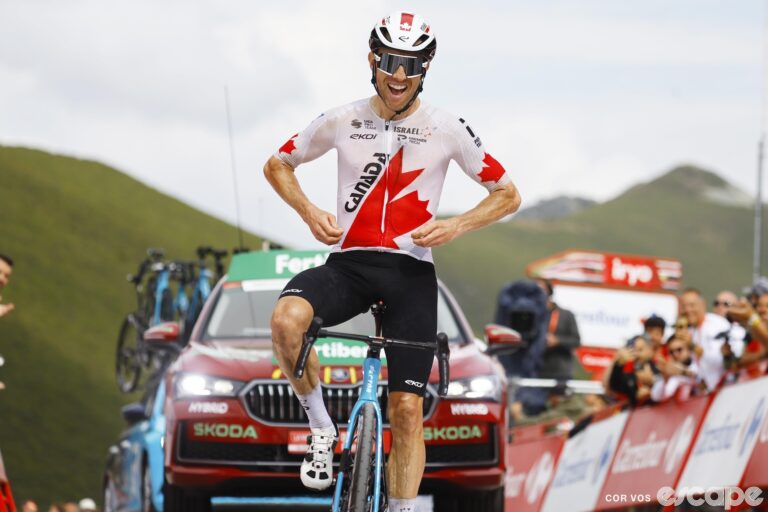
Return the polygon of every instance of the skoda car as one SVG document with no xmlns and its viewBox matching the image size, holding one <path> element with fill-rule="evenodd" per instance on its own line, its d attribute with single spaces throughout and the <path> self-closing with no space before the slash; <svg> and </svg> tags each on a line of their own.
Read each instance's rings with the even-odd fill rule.
<svg viewBox="0 0 768 512">
<path fill-rule="evenodd" d="M 329 253 L 301 251 L 264 251 L 234 255 L 228 275 L 217 285 L 203 310 L 186 347 L 167 372 L 165 402 L 165 511 L 207 510 L 213 496 L 272 496 L 307 492 L 299 481 L 299 465 L 307 447 L 308 422 L 285 376 L 279 368 L 271 350 L 270 317 L 281 290 L 290 278 L 302 270 L 322 264 Z M 434 366 L 424 401 L 426 468 L 420 494 L 433 495 L 435 510 L 487 511 L 502 510 L 506 435 L 506 383 L 502 367 L 485 353 L 485 345 L 475 338 L 458 305 L 444 285 L 440 284 L 438 311 L 439 330 L 447 334 L 451 342 L 451 380 L 448 398 L 440 399 L 436 392 L 438 373 Z M 320 379 L 328 411 L 344 432 L 351 409 L 359 394 L 366 348 L 363 343 L 323 338 L 315 344 L 321 365 Z M 373 317 L 366 312 L 333 330 L 373 334 Z M 378 396 L 386 419 L 387 401 L 387 370 L 384 358 Z M 384 450 L 389 450 L 389 433 L 385 426 Z"/>
</svg>

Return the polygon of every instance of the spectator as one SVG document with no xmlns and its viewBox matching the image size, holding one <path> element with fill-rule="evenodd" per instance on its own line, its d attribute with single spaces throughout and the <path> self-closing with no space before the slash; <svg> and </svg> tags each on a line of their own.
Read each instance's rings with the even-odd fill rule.
<svg viewBox="0 0 768 512">
<path fill-rule="evenodd" d="M 731 324 L 731 330 L 728 335 L 728 339 L 733 340 L 745 340 L 747 334 L 744 328 L 736 322 L 729 318 L 727 313 L 729 308 L 737 303 L 738 299 L 734 293 L 725 289 L 724 291 L 719 292 L 716 298 L 713 302 L 713 313 L 714 313 L 727 319 Z"/>
<path fill-rule="evenodd" d="M 743 356 L 737 359 L 733 356 L 728 357 L 732 362 L 729 369 L 735 369 L 746 368 L 759 361 L 765 359 L 768 355 L 768 349 L 757 339 L 753 337 L 750 333 L 747 333 L 745 341 L 746 345 Z M 764 325 L 768 324 L 768 293 L 760 295 L 756 302 L 756 313 Z M 724 357 L 730 356 L 726 353 Z"/>
<path fill-rule="evenodd" d="M 49 507 L 48 512 L 65 512 L 64 507 L 63 505 L 56 503 L 54 504 L 53 504 Z"/>
<path fill-rule="evenodd" d="M 580 346 L 580 337 L 576 320 L 574 314 L 569 310 L 559 307 L 553 300 L 553 286 L 549 280 L 541 279 L 536 279 L 536 283 L 544 292 L 547 298 L 547 319 L 546 344 L 540 374 L 540 378 L 551 378 L 561 380 L 567 380 L 573 378 L 574 356 L 574 350 Z"/>
<path fill-rule="evenodd" d="M 690 337 L 695 347 L 700 347 L 699 366 L 699 374 L 706 385 L 707 389 L 711 391 L 718 385 L 726 370 L 726 362 L 723 355 L 726 351 L 730 351 L 736 357 L 740 357 L 743 351 L 743 340 L 732 340 L 728 338 L 732 325 L 724 318 L 715 314 L 707 312 L 705 302 L 701 294 L 697 289 L 689 288 L 684 291 L 680 297 L 680 313 L 688 320 Z M 729 343 L 729 347 L 722 346 Z"/>
<path fill-rule="evenodd" d="M 673 337 L 667 344 L 667 349 L 670 359 L 658 362 L 658 367 L 663 378 L 655 381 L 651 389 L 651 399 L 656 402 L 664 401 L 674 396 L 682 385 L 688 385 L 695 386 L 698 376 L 698 366 L 693 357 L 693 353 L 690 349 L 690 344 L 682 339 Z"/>
<path fill-rule="evenodd" d="M 79 512 L 79 508 L 77 504 L 73 502 L 67 502 L 62 506 L 63 512 Z"/>
<path fill-rule="evenodd" d="M 38 512 L 38 506 L 35 501 L 31 500 L 26 500 L 22 502 L 21 508 L 21 512 Z"/>
<path fill-rule="evenodd" d="M 666 327 L 666 321 L 661 317 L 653 314 L 644 321 L 644 336 L 650 343 L 655 357 L 662 355 L 664 343 L 664 335 Z"/>
<path fill-rule="evenodd" d="M 619 349 L 615 360 L 606 375 L 607 379 L 607 388 L 624 397 L 633 405 L 650 400 L 651 389 L 659 373 L 653 361 L 653 351 L 650 343 L 641 335 L 629 341 L 626 347 Z"/>
<path fill-rule="evenodd" d="M 85 498 L 79 501 L 79 512 L 97 512 L 96 504 L 94 500 L 90 498 Z"/>
<path fill-rule="evenodd" d="M 0 318 L 10 313 L 15 307 L 13 303 L 6 304 L 2 304 L 2 292 L 7 285 L 11 276 L 13 267 L 13 260 L 8 256 L 0 253 Z"/>
<path fill-rule="evenodd" d="M 725 318 L 729 307 L 730 307 L 736 304 L 738 299 L 734 293 L 728 290 L 723 290 L 717 294 L 716 298 L 713 303 L 713 313 Z"/>
</svg>

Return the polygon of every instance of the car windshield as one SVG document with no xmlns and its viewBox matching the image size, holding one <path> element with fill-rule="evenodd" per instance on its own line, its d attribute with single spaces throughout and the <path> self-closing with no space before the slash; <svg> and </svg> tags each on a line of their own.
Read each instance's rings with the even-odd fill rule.
<svg viewBox="0 0 768 512">
<path fill-rule="evenodd" d="M 204 340 L 233 340 L 237 339 L 270 336 L 270 318 L 282 288 L 259 281 L 245 281 L 241 283 L 229 283 L 222 289 L 205 329 Z M 446 301 L 442 293 L 438 293 L 438 332 L 445 332 L 451 342 L 466 342 L 453 312 Z M 366 312 L 332 328 L 336 331 L 368 335 L 374 334 L 374 323 L 372 314 Z"/>
</svg>

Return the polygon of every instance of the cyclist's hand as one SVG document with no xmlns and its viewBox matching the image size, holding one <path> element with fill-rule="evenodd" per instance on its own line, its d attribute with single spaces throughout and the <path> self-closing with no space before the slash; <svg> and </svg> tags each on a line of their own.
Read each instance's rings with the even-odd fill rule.
<svg viewBox="0 0 768 512">
<path fill-rule="evenodd" d="M 309 227 L 314 237 L 319 241 L 327 245 L 332 245 L 340 241 L 344 231 L 338 226 L 334 215 L 314 206 L 305 216 L 305 221 Z"/>
<path fill-rule="evenodd" d="M 434 247 L 446 244 L 455 238 L 459 235 L 458 221 L 454 218 L 449 219 L 435 220 L 428 222 L 416 230 L 412 234 L 412 239 L 417 246 L 426 247 Z"/>
</svg>

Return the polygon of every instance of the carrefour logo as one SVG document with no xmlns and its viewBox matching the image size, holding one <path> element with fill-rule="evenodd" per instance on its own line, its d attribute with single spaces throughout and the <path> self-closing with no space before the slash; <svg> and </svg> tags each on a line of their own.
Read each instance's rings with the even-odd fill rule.
<svg viewBox="0 0 768 512">
<path fill-rule="evenodd" d="M 693 415 L 688 415 L 669 441 L 666 448 L 664 456 L 664 470 L 666 474 L 670 474 L 679 464 L 682 460 L 692 440 L 694 431 L 694 419 Z"/>
<path fill-rule="evenodd" d="M 201 422 L 193 424 L 193 429 L 195 437 L 210 438 L 237 439 L 258 439 L 257 433 L 252 425 L 244 426 L 238 424 L 216 423 L 206 423 Z"/>
<path fill-rule="evenodd" d="M 694 451 L 693 455 L 698 456 L 713 452 L 727 450 L 731 448 L 736 438 L 739 428 L 739 423 L 729 423 L 732 415 L 728 414 L 720 426 L 713 426 L 705 425 L 699 437 L 699 441 Z"/>
<path fill-rule="evenodd" d="M 554 458 L 548 450 L 540 457 L 529 471 L 525 483 L 525 493 L 526 499 L 529 504 L 533 504 L 540 498 L 547 486 L 552 476 L 554 468 Z"/>
<path fill-rule="evenodd" d="M 765 397 L 762 397 L 756 406 L 750 418 L 742 429 L 741 444 L 739 452 L 739 456 L 742 456 L 747 446 L 755 435 L 757 434 L 761 426 L 765 410 Z"/>
<path fill-rule="evenodd" d="M 596 464 L 592 479 L 592 484 L 596 483 L 602 471 L 609 463 L 611 459 L 612 451 L 611 447 L 612 443 L 612 436 L 608 436 L 602 450 L 601 451 Z"/>
</svg>

